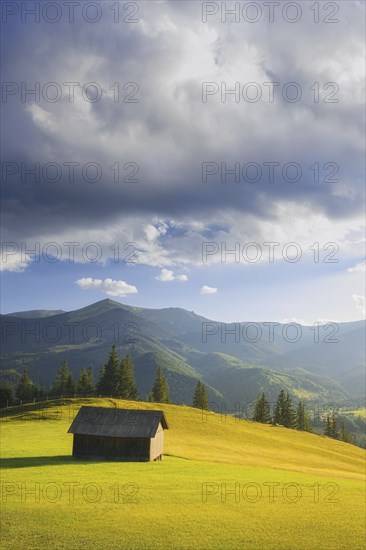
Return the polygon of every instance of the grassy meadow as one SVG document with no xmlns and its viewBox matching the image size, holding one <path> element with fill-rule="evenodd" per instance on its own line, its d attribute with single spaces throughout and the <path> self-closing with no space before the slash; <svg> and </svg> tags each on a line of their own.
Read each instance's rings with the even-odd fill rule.
<svg viewBox="0 0 366 550">
<path fill-rule="evenodd" d="M 138 550 L 169 549 L 266 550 L 364 549 L 365 517 L 365 452 L 360 448 L 323 437 L 207 413 L 188 407 L 147 403 L 134 403 L 108 399 L 72 399 L 29 408 L 21 414 L 15 409 L 1 419 L 1 549 L 118 549 Z M 150 463 L 131 463 L 75 460 L 71 457 L 72 435 L 66 433 L 81 404 L 101 406 L 164 409 L 170 429 L 165 432 L 164 461 Z"/>
</svg>

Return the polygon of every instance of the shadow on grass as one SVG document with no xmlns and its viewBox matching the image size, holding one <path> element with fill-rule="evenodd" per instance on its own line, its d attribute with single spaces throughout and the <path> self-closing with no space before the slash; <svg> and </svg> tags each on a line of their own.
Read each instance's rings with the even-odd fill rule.
<svg viewBox="0 0 366 550">
<path fill-rule="evenodd" d="M 149 461 L 111 459 L 104 457 L 95 457 L 85 460 L 83 458 L 73 457 L 70 455 L 60 455 L 56 456 L 21 457 L 5 458 L 0 458 L 0 469 L 23 468 L 45 466 L 57 466 L 71 464 L 80 466 L 81 465 L 90 466 L 91 463 L 112 463 L 116 462 L 121 464 L 126 463 L 149 463 Z"/>
<path fill-rule="evenodd" d="M 4 458 L 0 459 L 0 467 L 5 469 L 10 468 L 21 468 L 43 466 L 55 466 L 59 465 L 75 463 L 75 459 L 74 459 L 69 455 L 60 455 L 58 456 L 48 456 L 28 457 L 24 457 Z"/>
</svg>

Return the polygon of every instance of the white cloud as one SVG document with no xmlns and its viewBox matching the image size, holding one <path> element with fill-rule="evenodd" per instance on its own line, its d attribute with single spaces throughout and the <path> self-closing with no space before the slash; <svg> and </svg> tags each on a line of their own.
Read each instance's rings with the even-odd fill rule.
<svg viewBox="0 0 366 550">
<path fill-rule="evenodd" d="M 123 297 L 129 294 L 134 294 L 139 293 L 137 289 L 134 285 L 130 285 L 124 281 L 120 280 L 112 280 L 111 278 L 107 278 L 103 280 L 99 279 L 93 279 L 89 277 L 87 278 L 82 278 L 77 280 L 76 282 L 83 290 L 95 289 L 99 290 L 109 296 Z"/>
<path fill-rule="evenodd" d="M 146 236 L 147 241 L 150 243 L 155 241 L 160 237 L 166 234 L 167 228 L 166 224 L 161 220 L 155 220 L 155 224 L 147 224 L 143 226 L 143 229 Z"/>
<path fill-rule="evenodd" d="M 24 271 L 31 262 L 31 256 L 18 252 L 5 251 L 5 247 L 2 251 L 0 259 L 0 271 L 19 272 Z"/>
<path fill-rule="evenodd" d="M 366 312 L 365 303 L 365 297 L 366 296 L 362 295 L 353 294 L 352 297 L 355 302 L 356 307 L 361 311 L 364 316 Z"/>
<path fill-rule="evenodd" d="M 366 271 L 366 262 L 364 261 L 363 261 L 350 268 L 347 269 L 347 271 L 352 273 L 354 272 L 358 273 L 362 273 Z"/>
<path fill-rule="evenodd" d="M 188 280 L 188 276 L 184 274 L 180 275 L 174 275 L 174 271 L 163 268 L 158 276 L 155 277 L 155 279 L 160 281 L 163 282 L 168 282 L 176 280 L 183 282 L 189 281 Z"/>
<path fill-rule="evenodd" d="M 174 276 L 173 271 L 163 268 L 160 273 L 156 278 L 158 280 L 164 282 L 169 282 L 174 280 L 175 278 Z"/>
<path fill-rule="evenodd" d="M 203 294 L 216 294 L 218 290 L 217 288 L 208 286 L 209 285 L 203 285 L 200 290 L 200 293 Z"/>
</svg>

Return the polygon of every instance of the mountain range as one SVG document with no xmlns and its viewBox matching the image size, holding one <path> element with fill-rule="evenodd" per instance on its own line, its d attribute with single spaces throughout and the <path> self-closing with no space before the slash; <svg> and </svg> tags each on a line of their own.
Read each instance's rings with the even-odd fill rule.
<svg viewBox="0 0 366 550">
<path fill-rule="evenodd" d="M 271 402 L 275 400 L 281 388 L 285 388 L 295 397 L 311 401 L 334 402 L 365 395 L 365 321 L 323 325 L 312 327 L 300 325 L 263 322 L 259 323 L 220 323 L 180 308 L 151 309 L 128 306 L 110 299 L 106 299 L 72 312 L 40 310 L 1 315 L 2 335 L 1 369 L 3 377 L 9 377 L 27 367 L 32 380 L 47 386 L 52 382 L 61 363 L 65 358 L 76 377 L 81 367 L 92 367 L 96 378 L 100 367 L 106 362 L 112 344 L 116 344 L 120 355 L 129 353 L 133 358 L 138 389 L 143 398 L 149 392 L 159 365 L 164 369 L 170 390 L 172 402 L 191 404 L 197 378 L 206 384 L 213 409 L 225 408 L 229 411 L 252 402 L 261 391 L 266 391 Z"/>
</svg>

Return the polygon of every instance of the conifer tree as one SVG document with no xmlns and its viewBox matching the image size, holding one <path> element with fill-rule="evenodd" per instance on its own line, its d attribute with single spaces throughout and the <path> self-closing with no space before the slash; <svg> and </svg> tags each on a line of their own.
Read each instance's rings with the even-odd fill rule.
<svg viewBox="0 0 366 550">
<path fill-rule="evenodd" d="M 288 392 L 286 392 L 282 389 L 279 394 L 277 401 L 274 408 L 273 423 L 281 425 L 288 428 L 296 428 L 296 412 L 293 406 L 291 397 Z"/>
<path fill-rule="evenodd" d="M 75 386 L 72 374 L 68 367 L 66 359 L 62 364 L 57 373 L 56 378 L 52 386 L 51 391 L 52 394 L 57 396 L 65 394 L 69 395 L 75 393 Z"/>
<path fill-rule="evenodd" d="M 297 410 L 296 413 L 296 419 L 297 429 L 301 431 L 304 431 L 311 432 L 312 430 L 310 419 L 306 408 L 303 402 L 300 400 L 298 404 Z"/>
<path fill-rule="evenodd" d="M 201 399 L 200 408 L 204 410 L 209 410 L 209 404 L 207 395 L 206 388 L 205 384 L 202 383 L 201 386 Z"/>
<path fill-rule="evenodd" d="M 95 391 L 94 382 L 94 378 L 92 366 L 87 369 L 88 381 L 91 388 L 91 391 L 93 392 Z"/>
<path fill-rule="evenodd" d="M 330 415 L 327 415 L 326 420 L 325 418 L 324 435 L 325 435 L 329 437 L 332 437 L 332 430 L 331 419 Z"/>
<path fill-rule="evenodd" d="M 209 408 L 208 400 L 205 385 L 200 381 L 198 381 L 195 390 L 193 400 L 193 407 L 199 408 L 204 410 L 208 410 Z"/>
<path fill-rule="evenodd" d="M 340 434 L 339 433 L 338 422 L 336 417 L 334 413 L 332 415 L 331 421 L 332 433 L 331 437 L 332 437 L 335 439 L 339 439 Z"/>
<path fill-rule="evenodd" d="M 130 356 L 128 354 L 122 358 L 119 369 L 118 376 L 118 394 L 124 399 L 137 400 L 139 397 L 134 374 L 134 367 Z"/>
<path fill-rule="evenodd" d="M 13 387 L 10 383 L 0 380 L 0 407 L 5 407 L 12 404 L 14 396 Z"/>
<path fill-rule="evenodd" d="M 199 408 L 199 399 L 200 393 L 201 383 L 199 380 L 196 385 L 196 386 L 193 398 L 193 407 L 198 408 Z"/>
<path fill-rule="evenodd" d="M 25 401 L 30 401 L 34 396 L 34 389 L 32 380 L 29 378 L 28 371 L 25 369 L 22 374 L 16 387 L 15 394 L 18 400 Z"/>
<path fill-rule="evenodd" d="M 345 424 L 345 423 L 342 419 L 341 426 L 340 437 L 341 441 L 349 443 L 353 443 L 353 439 Z"/>
<path fill-rule="evenodd" d="M 98 378 L 96 384 L 96 391 L 97 395 L 101 395 L 104 393 L 103 390 L 104 381 L 105 375 L 105 365 L 102 365 L 100 368 L 98 375 Z"/>
<path fill-rule="evenodd" d="M 283 424 L 285 427 L 294 429 L 297 425 L 296 420 L 296 412 L 293 406 L 292 400 L 288 392 L 286 394 L 285 405 L 284 422 Z"/>
<path fill-rule="evenodd" d="M 169 394 L 168 385 L 164 376 L 163 371 L 161 366 L 159 366 L 157 372 L 156 376 L 151 392 L 150 392 L 148 400 L 153 402 L 162 403 L 169 403 Z"/>
<path fill-rule="evenodd" d="M 66 389 L 65 393 L 68 395 L 74 394 L 76 389 L 76 386 L 74 381 L 73 376 L 71 372 L 69 372 L 67 379 L 66 385 Z"/>
<path fill-rule="evenodd" d="M 284 425 L 285 418 L 286 404 L 286 395 L 284 390 L 282 389 L 279 394 L 274 408 L 273 421 L 274 424 L 277 424 Z"/>
<path fill-rule="evenodd" d="M 339 433 L 338 422 L 336 417 L 334 413 L 332 413 L 326 416 L 324 434 L 325 435 L 334 439 L 339 439 L 340 435 Z"/>
<path fill-rule="evenodd" d="M 118 394 L 118 384 L 119 364 L 119 360 L 117 350 L 114 344 L 109 354 L 107 363 L 102 367 L 99 378 L 98 382 L 97 389 L 98 394 L 112 396 Z"/>
<path fill-rule="evenodd" d="M 43 386 L 42 386 L 37 383 L 33 383 L 33 397 L 42 397 L 42 398 L 46 397 L 47 393 L 44 388 Z"/>
<path fill-rule="evenodd" d="M 92 393 L 93 393 L 92 375 L 92 371 L 90 367 L 87 371 L 85 368 L 82 368 L 80 372 L 78 381 L 76 387 L 76 392 L 79 394 L 84 395 L 88 395 Z"/>
<path fill-rule="evenodd" d="M 264 423 L 268 423 L 271 421 L 270 412 L 270 406 L 267 400 L 264 392 L 260 395 L 259 395 L 255 403 L 253 418 L 254 421 Z"/>
</svg>

